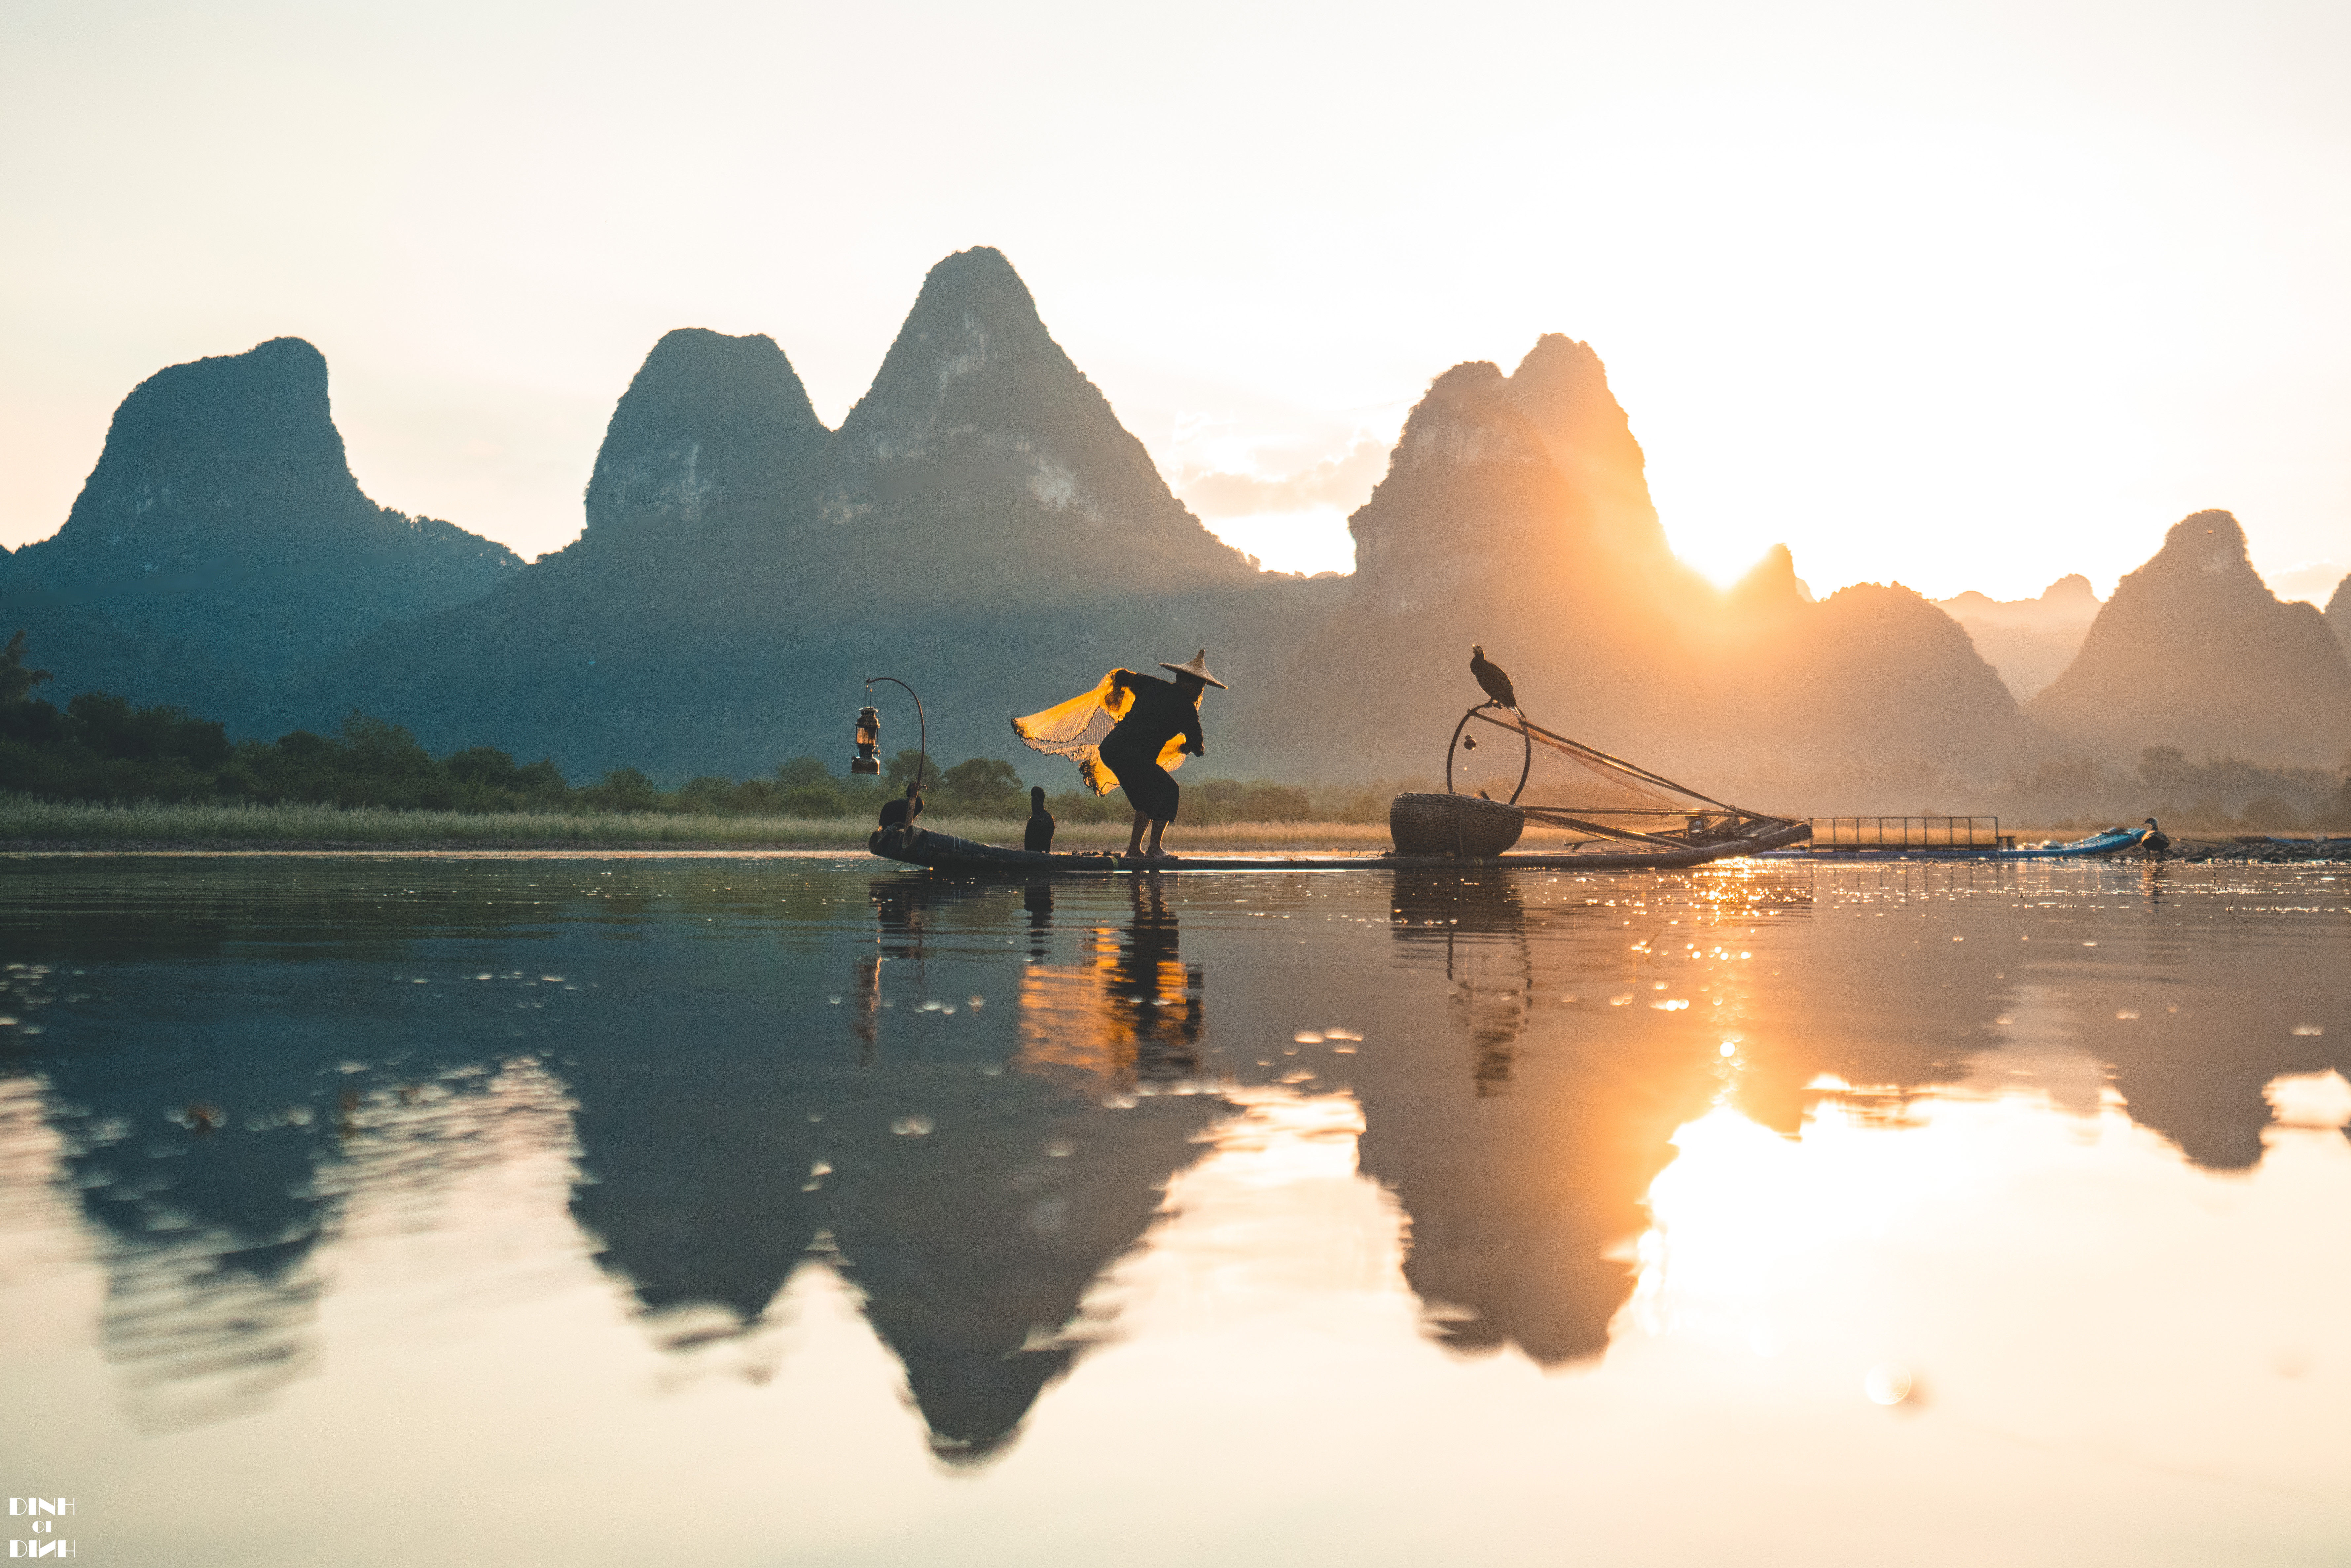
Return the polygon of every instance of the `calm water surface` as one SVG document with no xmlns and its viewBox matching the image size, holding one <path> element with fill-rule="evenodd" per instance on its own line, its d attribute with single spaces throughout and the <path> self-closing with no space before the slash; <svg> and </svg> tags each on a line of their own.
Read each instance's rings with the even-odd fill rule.
<svg viewBox="0 0 2351 1568">
<path fill-rule="evenodd" d="M 1 863 L 0 1490 L 76 1496 L 81 1560 L 132 1564 L 518 1563 L 2333 1563 L 2351 1553 L 2351 882 L 2322 867 L 1736 867 L 1668 875 L 1198 874 L 1096 885 L 961 885 L 837 857 L 675 860 L 17 860 Z"/>
</svg>

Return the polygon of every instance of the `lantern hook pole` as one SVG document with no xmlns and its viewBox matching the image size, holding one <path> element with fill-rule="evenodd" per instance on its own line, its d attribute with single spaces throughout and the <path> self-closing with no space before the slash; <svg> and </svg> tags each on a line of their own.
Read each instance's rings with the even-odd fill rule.
<svg viewBox="0 0 2351 1568">
<path fill-rule="evenodd" d="M 926 720 L 919 696 L 911 685 L 900 679 L 885 675 L 877 675 L 866 678 L 865 688 L 870 697 L 872 685 L 878 681 L 884 681 L 900 685 L 908 692 L 917 708 L 920 747 L 914 789 L 919 793 L 921 789 L 927 759 Z"/>
</svg>

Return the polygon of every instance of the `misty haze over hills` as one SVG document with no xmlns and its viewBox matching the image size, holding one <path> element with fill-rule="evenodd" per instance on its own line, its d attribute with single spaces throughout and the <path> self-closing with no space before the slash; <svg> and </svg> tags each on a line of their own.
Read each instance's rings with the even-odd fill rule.
<svg viewBox="0 0 2351 1568">
<path fill-rule="evenodd" d="M 1677 560 L 1649 496 L 1642 451 L 1590 345 L 1547 334 L 1511 372 L 1479 361 L 1440 373 L 1408 418 L 1377 488 L 1350 520 L 1357 570 L 1311 580 L 1260 570 L 1193 517 L 1048 329 L 1005 256 L 980 247 L 935 267 L 864 398 L 830 432 L 775 341 L 684 328 L 660 340 L 618 402 L 588 481 L 580 539 L 531 565 L 453 526 L 380 509 L 357 489 L 329 413 L 324 359 L 295 339 L 160 371 L 125 399 L 97 468 L 58 535 L 0 562 L 0 618 L 28 626 L 60 698 L 85 688 L 185 704 L 248 734 L 331 726 L 353 706 L 410 727 L 434 750 L 482 744 L 555 759 L 574 778 L 632 765 L 665 776 L 763 774 L 788 755 L 841 756 L 866 675 L 899 674 L 923 690 L 935 758 L 997 755 L 1058 788 L 1054 766 L 1019 748 L 1006 719 L 1079 692 L 1116 664 L 1149 669 L 1202 645 L 1232 690 L 1209 698 L 1207 772 L 1335 780 L 1435 776 L 1455 719 L 1479 695 L 1464 669 L 1472 641 L 1511 671 L 1531 717 L 1591 743 L 1708 778 L 1802 779 L 1913 765 L 1985 783 L 2074 750 L 2125 762 L 2153 745 L 2334 767 L 2351 740 L 2350 586 L 2327 611 L 2278 603 L 2251 569 L 2233 517 L 2199 513 L 2102 608 L 2078 576 L 2014 604 L 1967 594 L 1938 605 L 1899 585 L 1858 584 L 1815 601 L 1782 547 L 1727 592 Z M 1916 810 L 1913 800 L 1852 800 L 1841 809 Z M 1825 800 L 1755 800 L 1790 810 L 1832 810 Z M 914 729 L 885 702 L 893 748 Z"/>
<path fill-rule="evenodd" d="M 2072 663 L 2101 606 L 2085 576 L 2076 573 L 2057 580 L 2037 598 L 2000 602 L 1974 591 L 1936 602 L 1965 628 L 1980 653 L 1994 668 L 2020 704 L 2036 695 Z"/>
</svg>

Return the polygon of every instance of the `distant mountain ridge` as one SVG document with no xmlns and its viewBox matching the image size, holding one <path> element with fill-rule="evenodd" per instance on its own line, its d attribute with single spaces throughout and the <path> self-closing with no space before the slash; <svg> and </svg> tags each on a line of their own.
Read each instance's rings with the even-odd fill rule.
<svg viewBox="0 0 2351 1568">
<path fill-rule="evenodd" d="M 1937 603 L 1961 625 L 2020 703 L 2029 700 L 2053 681 L 2074 658 L 2101 606 L 2086 577 L 2077 573 L 2060 578 L 2035 599 L 2001 601 L 1971 591 Z"/>
<path fill-rule="evenodd" d="M 1081 690 L 1113 664 L 1147 662 L 1133 630 L 1189 605 L 1191 622 L 1157 657 L 1183 657 L 1227 626 L 1237 602 L 1300 586 L 1257 571 L 1176 501 L 1144 451 L 1048 333 L 1027 290 L 999 252 L 979 247 L 934 267 L 873 382 L 835 433 L 823 430 L 784 353 L 767 339 L 674 331 L 655 347 L 619 404 L 596 462 L 583 536 L 486 598 L 371 636 L 288 692 L 288 713 L 309 720 L 354 706 L 403 716 L 433 746 L 460 746 L 485 736 L 523 755 L 551 755 L 575 776 L 628 763 L 673 774 L 765 772 L 789 754 L 837 755 L 869 674 L 901 674 L 925 693 L 935 756 L 1019 755 L 1006 719 Z"/>
<path fill-rule="evenodd" d="M 900 674 L 924 689 L 935 756 L 997 755 L 1043 769 L 1011 740 L 1004 720 L 1078 691 L 1114 664 L 1146 668 L 1204 645 L 1235 685 L 1208 708 L 1215 771 L 1342 779 L 1430 773 L 1469 688 L 1467 644 L 1488 642 L 1545 724 L 1695 766 L 1919 747 L 1941 761 L 2008 762 L 2042 744 L 1945 616 L 1905 591 L 1853 591 L 1814 606 L 1785 564 L 1722 596 L 1673 556 L 1646 486 L 1644 455 L 1590 345 L 1546 334 L 1509 375 L 1482 361 L 1444 372 L 1414 411 L 1374 495 L 1352 520 L 1359 570 L 1313 582 L 1258 570 L 1182 506 L 1102 396 L 1053 340 L 1009 262 L 980 246 L 934 267 L 864 398 L 829 433 L 773 340 L 683 328 L 657 342 L 616 406 L 588 482 L 584 533 L 564 550 L 409 619 L 352 632 L 332 656 L 262 667 L 243 710 L 276 727 L 330 725 L 353 706 L 406 723 L 436 749 L 484 743 L 555 758 L 575 777 L 626 763 L 665 775 L 764 772 L 784 755 L 833 755 L 868 674 Z M 324 403 L 324 365 L 308 349 L 313 488 L 358 512 Z M 1898 643 L 1861 679 L 1820 680 L 1821 648 Z M 246 409 L 250 438 L 273 427 L 266 410 Z"/>
<path fill-rule="evenodd" d="M 2208 509 L 2173 525 L 2156 556 L 2122 580 L 2091 628 L 2074 664 L 2024 708 L 2032 718 L 2094 754 L 2131 760 L 2145 747 L 2159 746 L 2326 767 L 2339 765 L 2351 743 L 2351 664 L 2320 611 L 2307 603 L 2279 601 L 2251 565 L 2243 531 L 2231 513 Z"/>
<path fill-rule="evenodd" d="M 2078 660 L 2024 712 L 1986 657 L 2002 626 L 2057 638 L 2094 599 L 2079 578 L 2011 605 L 1967 594 L 1940 607 L 1899 584 L 1856 584 L 1815 602 L 1782 546 L 1729 591 L 1717 591 L 1674 556 L 1646 486 L 1645 455 L 1591 345 L 1547 333 L 1510 373 L 1482 360 L 1439 373 L 1408 416 L 1380 483 L 1349 521 L 1357 570 L 1312 581 L 1259 570 L 1183 507 L 1101 392 L 1057 345 L 1006 257 L 979 246 L 932 267 L 872 382 L 836 432 L 823 426 L 785 351 L 771 339 L 681 328 L 657 341 L 616 405 L 588 480 L 582 536 L 527 569 L 486 539 L 373 507 L 349 475 L 317 350 L 292 340 L 159 373 L 126 401 L 98 470 L 59 536 L 0 560 L 0 607 L 36 620 L 35 655 L 86 685 L 184 701 L 247 732 L 330 726 L 354 706 L 412 727 L 435 750 L 480 744 L 554 758 L 575 778 L 633 765 L 666 779 L 762 773 L 793 754 L 840 758 L 868 675 L 899 674 L 923 690 L 934 758 L 1000 756 L 1049 784 L 1067 781 L 1012 739 L 1006 718 L 1075 694 L 1114 664 L 1149 669 L 1203 646 L 1233 689 L 1208 697 L 1209 772 L 1335 780 L 1438 776 L 1454 720 L 1479 695 L 1465 669 L 1473 641 L 1511 671 L 1537 722 L 1675 771 L 1799 778 L 1901 762 L 1986 782 L 2078 745 L 2126 759 L 2148 744 L 2305 756 L 2326 744 L 2331 678 L 2308 633 L 2252 576 L 2232 518 L 2235 559 L 2156 611 L 2218 670 L 2183 710 L 2140 706 L 2100 666 L 2133 667 L 2145 634 L 2093 631 Z M 2289 667 L 2322 723 L 2230 728 L 2193 716 L 2251 714 Z M 2152 600 L 2137 589 L 2096 612 L 2098 628 L 2128 627 Z M 2268 628 L 2237 658 L 2221 601 Z M 892 748 L 914 738 L 908 715 L 885 694 Z"/>
<path fill-rule="evenodd" d="M 506 547 L 435 519 L 405 516 L 371 502 L 352 476 L 329 406 L 327 361 L 308 342 L 282 337 L 245 352 L 172 366 L 143 381 L 118 407 L 98 463 L 57 535 L 15 552 L 0 580 L 0 619 L 12 614 L 59 659 L 65 692 L 99 685 L 141 698 L 221 700 L 272 684 L 380 625 L 478 596 L 522 567 Z"/>
</svg>

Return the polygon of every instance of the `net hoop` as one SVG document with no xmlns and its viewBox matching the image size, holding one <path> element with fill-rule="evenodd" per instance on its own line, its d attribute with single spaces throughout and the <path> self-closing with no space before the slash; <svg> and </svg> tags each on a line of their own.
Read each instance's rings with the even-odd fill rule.
<svg viewBox="0 0 2351 1568">
<path fill-rule="evenodd" d="M 1475 736 L 1464 736 L 1474 719 L 1520 737 L 1522 748 L 1520 769 L 1505 803 L 1531 820 L 1593 837 L 1675 848 L 1730 834 L 1760 822 L 1781 821 L 1723 802 L 1629 761 L 1550 731 L 1515 710 L 1490 702 L 1465 710 L 1448 743 L 1445 778 L 1447 795 L 1491 800 L 1510 780 L 1506 761 L 1486 766 L 1483 789 L 1464 787 L 1479 779 L 1480 770 L 1462 759 L 1476 745 Z M 1538 747 L 1579 770 L 1586 785 L 1569 784 L 1556 800 L 1549 792 L 1562 781 L 1555 778 L 1535 789 L 1542 800 L 1527 800 Z"/>
<path fill-rule="evenodd" d="M 1459 794 L 1465 792 L 1456 788 L 1454 781 L 1455 762 L 1461 751 L 1460 739 L 1468 724 L 1493 705 L 1489 703 L 1468 709 L 1458 723 L 1448 744 L 1446 780 L 1447 793 Z M 1519 729 L 1523 749 L 1522 763 L 1519 780 L 1506 804 L 1515 804 L 1523 791 L 1531 771 L 1533 744 L 1527 722 L 1520 714 Z"/>
</svg>

